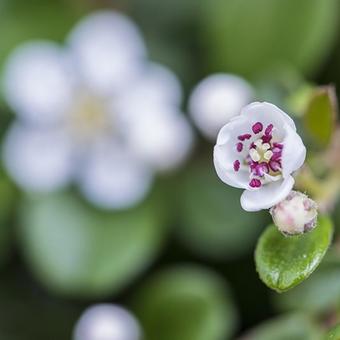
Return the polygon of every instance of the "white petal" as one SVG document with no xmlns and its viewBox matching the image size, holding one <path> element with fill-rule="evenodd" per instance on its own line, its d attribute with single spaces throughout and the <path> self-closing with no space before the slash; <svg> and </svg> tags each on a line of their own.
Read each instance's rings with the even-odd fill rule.
<svg viewBox="0 0 340 340">
<path fill-rule="evenodd" d="M 89 201 L 102 208 L 111 209 L 119 209 L 131 207 L 141 201 L 146 195 L 150 188 L 152 180 L 152 175 L 149 170 L 139 161 L 125 150 L 116 145 L 109 144 L 97 146 L 94 150 L 89 150 L 89 158 L 85 163 L 81 170 L 79 181 L 81 190 Z"/>
<path fill-rule="evenodd" d="M 237 142 L 238 140 L 237 138 L 238 136 L 248 132 L 249 126 L 250 125 L 245 118 L 241 116 L 237 116 L 233 118 L 226 124 L 221 128 L 217 136 L 217 140 L 216 144 L 218 145 L 222 145 L 227 144 L 227 143 L 232 141 Z"/>
<path fill-rule="evenodd" d="M 64 113 L 65 109 L 69 106 L 72 99 L 74 84 L 74 79 L 69 62 L 63 50 L 55 44 L 48 42 L 38 41 L 24 44 L 18 48 L 11 54 L 5 67 L 4 80 L 4 88 L 6 100 L 12 108 L 15 111 L 23 118 L 37 122 L 45 123 L 58 120 Z"/>
<path fill-rule="evenodd" d="M 99 304 L 86 309 L 77 323 L 74 332 L 74 340 L 141 340 L 141 333 L 139 324 L 133 315 L 125 309 L 119 306 L 110 304 Z"/>
<path fill-rule="evenodd" d="M 16 124 L 11 127 L 6 137 L 4 147 L 4 160 L 6 168 L 17 184 L 26 190 L 40 192 L 48 192 L 64 186 L 69 183 L 73 172 L 73 167 L 71 147 L 67 139 L 62 132 L 46 129 L 42 130 L 32 129 L 22 125 Z"/>
<path fill-rule="evenodd" d="M 140 106 L 166 104 L 180 105 L 182 98 L 182 91 L 180 83 L 175 74 L 169 69 L 162 65 L 154 63 L 146 63 L 139 77 L 134 82 L 130 84 L 129 88 L 117 98 L 118 102 L 117 105 L 122 106 Z"/>
<path fill-rule="evenodd" d="M 217 138 L 217 142 L 214 148 L 214 165 L 217 173 L 221 180 L 227 184 L 239 188 L 248 188 L 249 180 L 249 174 L 248 170 L 240 169 L 237 173 L 232 166 L 237 159 L 242 163 L 244 157 L 243 153 L 238 153 L 236 150 L 237 136 L 243 133 L 243 132 L 248 126 L 247 121 L 242 116 L 237 116 L 224 126 L 220 131 Z"/>
<path fill-rule="evenodd" d="M 225 183 L 229 185 L 237 188 L 241 188 L 245 189 L 249 187 L 249 171 L 240 169 L 238 172 L 234 171 L 233 166 L 234 161 L 238 159 L 232 155 L 227 149 L 217 145 L 214 148 L 214 164 L 216 172 L 220 179 Z"/>
<path fill-rule="evenodd" d="M 245 189 L 241 197 L 241 205 L 244 210 L 249 211 L 258 211 L 264 209 L 268 209 L 281 201 L 286 198 L 289 193 L 292 189 L 294 184 L 294 180 L 292 176 L 290 176 L 285 179 L 278 182 L 274 182 L 264 185 L 260 189 L 250 191 Z"/>
<path fill-rule="evenodd" d="M 126 136 L 130 147 L 136 154 L 140 158 L 157 170 L 164 171 L 170 170 L 179 166 L 187 157 L 192 148 L 193 142 L 193 134 L 190 126 L 182 113 L 175 108 L 167 106 L 153 106 L 149 108 L 140 106 L 140 108 L 136 113 L 135 120 L 130 122 L 126 129 Z"/>
<path fill-rule="evenodd" d="M 296 130 L 295 124 L 293 120 L 283 111 L 273 104 L 265 102 L 253 102 L 242 109 L 241 114 L 242 116 L 246 116 L 248 120 L 250 125 L 251 125 L 257 122 L 261 122 L 266 128 L 266 125 L 273 124 L 276 129 L 280 130 L 283 125 L 287 124 L 294 130 Z"/>
<path fill-rule="evenodd" d="M 227 74 L 217 74 L 208 77 L 201 81 L 194 90 L 190 98 L 189 105 L 189 111 L 193 120 L 196 125 L 206 137 L 212 140 L 216 138 L 218 132 L 222 126 L 228 122 L 231 117 L 239 114 L 242 108 L 252 100 L 253 96 L 253 89 L 246 81 L 239 77 Z"/>
<path fill-rule="evenodd" d="M 71 33 L 68 40 L 76 62 L 82 73 L 89 87 L 102 94 L 109 94 L 114 92 L 129 84 L 139 70 L 141 60 L 145 55 L 145 46 L 139 31 L 137 27 L 126 17 L 114 11 L 101 11 L 86 17 L 80 22 Z"/>
<path fill-rule="evenodd" d="M 285 126 L 286 134 L 283 143 L 284 146 L 282 152 L 282 172 L 284 177 L 288 176 L 293 172 L 300 168 L 303 164 L 305 160 L 306 156 L 306 149 L 301 138 L 290 126 Z"/>
</svg>

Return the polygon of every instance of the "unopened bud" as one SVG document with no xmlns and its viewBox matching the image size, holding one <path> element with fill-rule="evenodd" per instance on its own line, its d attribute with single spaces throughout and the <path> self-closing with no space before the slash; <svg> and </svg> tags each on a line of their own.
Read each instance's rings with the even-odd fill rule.
<svg viewBox="0 0 340 340">
<path fill-rule="evenodd" d="M 316 226 L 317 220 L 317 204 L 307 196 L 300 192 L 295 191 L 291 191 L 291 193 L 282 201 L 270 209 L 273 220 L 275 224 L 282 233 L 286 235 L 294 235 L 301 234 L 307 232 L 311 230 Z"/>
</svg>

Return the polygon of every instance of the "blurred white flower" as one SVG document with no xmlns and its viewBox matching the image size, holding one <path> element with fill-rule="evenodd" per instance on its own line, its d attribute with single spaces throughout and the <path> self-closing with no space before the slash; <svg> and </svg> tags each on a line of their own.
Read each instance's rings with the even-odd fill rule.
<svg viewBox="0 0 340 340">
<path fill-rule="evenodd" d="M 221 73 L 209 76 L 200 82 L 193 91 L 189 101 L 189 112 L 195 124 L 202 133 L 210 140 L 215 140 L 219 130 L 234 116 L 239 114 L 241 109 L 252 101 L 254 95 L 252 87 L 243 79 L 235 75 Z"/>
<path fill-rule="evenodd" d="M 285 113 L 274 105 L 266 102 L 255 102 L 244 107 L 239 115 L 235 117 L 221 129 L 218 135 L 216 144 L 214 148 L 214 164 L 218 175 L 223 182 L 234 187 L 245 189 L 241 197 L 241 205 L 245 211 L 254 211 L 270 208 L 284 199 L 290 192 L 294 184 L 294 180 L 291 174 L 303 165 L 306 154 L 306 149 L 300 137 L 297 133 L 293 120 Z"/>
<path fill-rule="evenodd" d="M 75 327 L 73 337 L 74 340 L 137 340 L 141 339 L 141 333 L 139 324 L 133 315 L 125 309 L 119 306 L 110 304 L 99 304 L 89 308 L 82 314 Z"/>
<path fill-rule="evenodd" d="M 20 186 L 26 190 L 44 192 L 58 189 L 73 181 L 79 184 L 81 190 L 92 203 L 105 208 L 124 208 L 135 204 L 144 198 L 149 189 L 155 172 L 170 170 L 180 165 L 186 158 L 191 148 L 193 140 L 192 130 L 179 108 L 182 98 L 181 87 L 175 75 L 163 66 L 148 61 L 143 41 L 138 30 L 128 18 L 113 11 L 103 11 L 91 15 L 82 20 L 74 29 L 67 40 L 67 46 L 63 48 L 52 42 L 40 41 L 29 42 L 18 47 L 9 58 L 5 68 L 4 81 L 5 98 L 18 117 L 6 136 L 4 147 L 4 160 L 9 173 Z"/>
</svg>

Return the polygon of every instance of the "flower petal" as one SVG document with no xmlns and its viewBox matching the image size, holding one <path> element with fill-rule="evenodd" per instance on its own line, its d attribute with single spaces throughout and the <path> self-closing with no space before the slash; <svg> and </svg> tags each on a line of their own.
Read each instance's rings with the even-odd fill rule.
<svg viewBox="0 0 340 340">
<path fill-rule="evenodd" d="M 131 207 L 141 201 L 146 195 L 150 188 L 152 181 L 152 175 L 148 168 L 125 150 L 118 145 L 114 145 L 110 143 L 99 145 L 90 152 L 89 156 L 81 170 L 79 176 L 80 189 L 88 200 L 99 207 L 107 209 L 119 209 Z"/>
<path fill-rule="evenodd" d="M 132 121 L 125 127 L 127 140 L 131 149 L 138 157 L 142 159 L 152 167 L 160 171 L 166 171 L 171 170 L 177 167 L 186 159 L 192 148 L 193 144 L 193 133 L 189 124 L 182 113 L 176 108 L 169 106 L 155 106 L 149 107 L 141 105 L 136 113 L 134 121 Z"/>
<path fill-rule="evenodd" d="M 281 181 L 269 183 L 256 190 L 245 190 L 241 197 L 241 205 L 244 210 L 249 211 L 258 211 L 264 209 L 268 209 L 281 201 L 286 198 L 289 193 L 292 189 L 294 184 L 294 180 L 292 176 L 290 176 L 285 179 Z"/>
<path fill-rule="evenodd" d="M 261 122 L 264 125 L 274 124 L 275 128 L 279 128 L 285 124 L 287 124 L 295 131 L 296 129 L 294 121 L 283 111 L 273 104 L 265 102 L 254 102 L 242 108 L 241 115 L 246 116 L 249 121 L 249 124 L 252 125 L 257 122 Z"/>
<path fill-rule="evenodd" d="M 239 188 L 248 188 L 249 180 L 249 171 L 241 168 L 239 171 L 235 171 L 234 167 L 234 163 L 236 160 L 243 161 L 244 154 L 238 152 L 235 144 L 238 140 L 237 137 L 248 125 L 246 119 L 240 116 L 236 116 L 220 130 L 217 138 L 217 142 L 214 148 L 214 165 L 217 173 L 221 180 L 227 184 Z"/>
<path fill-rule="evenodd" d="M 86 309 L 77 323 L 74 330 L 74 340 L 98 340 L 102 339 L 131 340 L 136 340 L 141 339 L 141 330 L 138 322 L 132 313 L 118 305 L 110 304 L 97 304 Z"/>
<path fill-rule="evenodd" d="M 11 54 L 5 67 L 4 80 L 4 86 L 5 96 L 7 101 L 13 110 L 17 112 L 22 118 L 39 123 L 53 122 L 61 118 L 72 100 L 74 85 L 74 79 L 69 62 L 63 50 L 54 43 L 39 41 L 23 44 Z"/>
<path fill-rule="evenodd" d="M 145 63 L 143 70 L 137 79 L 130 85 L 128 90 L 121 94 L 119 98 L 115 98 L 116 104 L 118 106 L 124 105 L 125 106 L 139 106 L 162 104 L 180 105 L 182 98 L 182 90 L 180 82 L 174 73 L 169 69 L 162 65 L 154 63 Z"/>
<path fill-rule="evenodd" d="M 100 11 L 87 17 L 80 22 L 71 33 L 68 40 L 76 63 L 80 69 L 85 80 L 90 88 L 101 94 L 111 94 L 129 84 L 139 70 L 141 60 L 145 55 L 145 46 L 139 31 L 137 27 L 126 17 L 114 11 Z"/>
<path fill-rule="evenodd" d="M 198 84 L 191 95 L 189 103 L 189 112 L 194 122 L 201 132 L 208 138 L 212 140 L 216 138 L 218 132 L 223 125 L 227 123 L 230 118 L 240 113 L 242 107 L 249 103 L 253 97 L 253 89 L 246 81 L 239 77 L 228 74 L 216 74 L 206 78 Z"/>
<path fill-rule="evenodd" d="M 245 189 L 249 187 L 249 172 L 245 170 L 240 169 L 239 171 L 235 171 L 233 165 L 237 158 L 233 158 L 230 153 L 225 153 L 222 147 L 216 145 L 214 148 L 214 164 L 216 172 L 220 179 L 225 183 L 229 185 L 237 188 L 241 188 Z"/>
<path fill-rule="evenodd" d="M 282 173 L 284 177 L 288 176 L 293 172 L 300 168 L 303 164 L 305 160 L 306 156 L 306 149 L 301 138 L 291 127 L 286 125 L 285 128 L 286 134 L 283 143 L 284 147 L 282 151 Z"/>
<path fill-rule="evenodd" d="M 70 143 L 62 132 L 55 130 L 46 129 L 40 130 L 29 128 L 23 125 L 15 124 L 10 129 L 6 137 L 4 147 L 4 163 L 9 173 L 19 186 L 28 191 L 43 192 L 47 192 L 55 190 L 68 184 L 71 179 L 73 172 L 72 152 Z"/>
</svg>

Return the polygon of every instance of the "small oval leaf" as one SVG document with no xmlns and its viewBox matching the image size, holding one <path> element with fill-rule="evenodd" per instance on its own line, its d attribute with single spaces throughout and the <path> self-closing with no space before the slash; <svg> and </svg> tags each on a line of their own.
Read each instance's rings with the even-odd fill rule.
<svg viewBox="0 0 340 340">
<path fill-rule="evenodd" d="M 283 236 L 274 225 L 269 226 L 263 233 L 258 242 L 255 253 L 255 259 L 257 270 L 262 281 L 269 287 L 280 293 L 292 288 L 304 280 L 317 268 L 325 254 L 332 239 L 333 227 L 332 223 L 328 217 L 319 217 L 318 226 L 312 231 L 303 235 L 288 237 Z"/>
<path fill-rule="evenodd" d="M 330 142 L 334 131 L 336 118 L 337 114 L 337 99 L 334 86 L 326 86 L 317 88 L 312 95 L 307 107 L 306 111 L 304 115 L 304 126 L 309 135 L 312 139 L 318 146 L 323 147 L 327 146 Z"/>
<path fill-rule="evenodd" d="M 160 200 L 151 199 L 132 209 L 113 213 L 95 210 L 78 199 L 70 193 L 57 193 L 52 195 L 35 197 L 27 197 L 20 212 L 20 221 L 18 232 L 21 249 L 30 268 L 39 281 L 51 292 L 79 298 L 97 297 L 116 293 L 128 284 L 150 265 L 157 255 L 162 245 L 167 230 L 160 212 Z"/>
<path fill-rule="evenodd" d="M 208 269 L 195 265 L 186 264 L 169 268 L 153 276 L 138 290 L 133 300 L 134 310 L 144 330 L 145 339 L 152 340 L 207 340 L 230 339 L 237 323 L 237 315 L 228 286 L 224 279 Z"/>
</svg>

